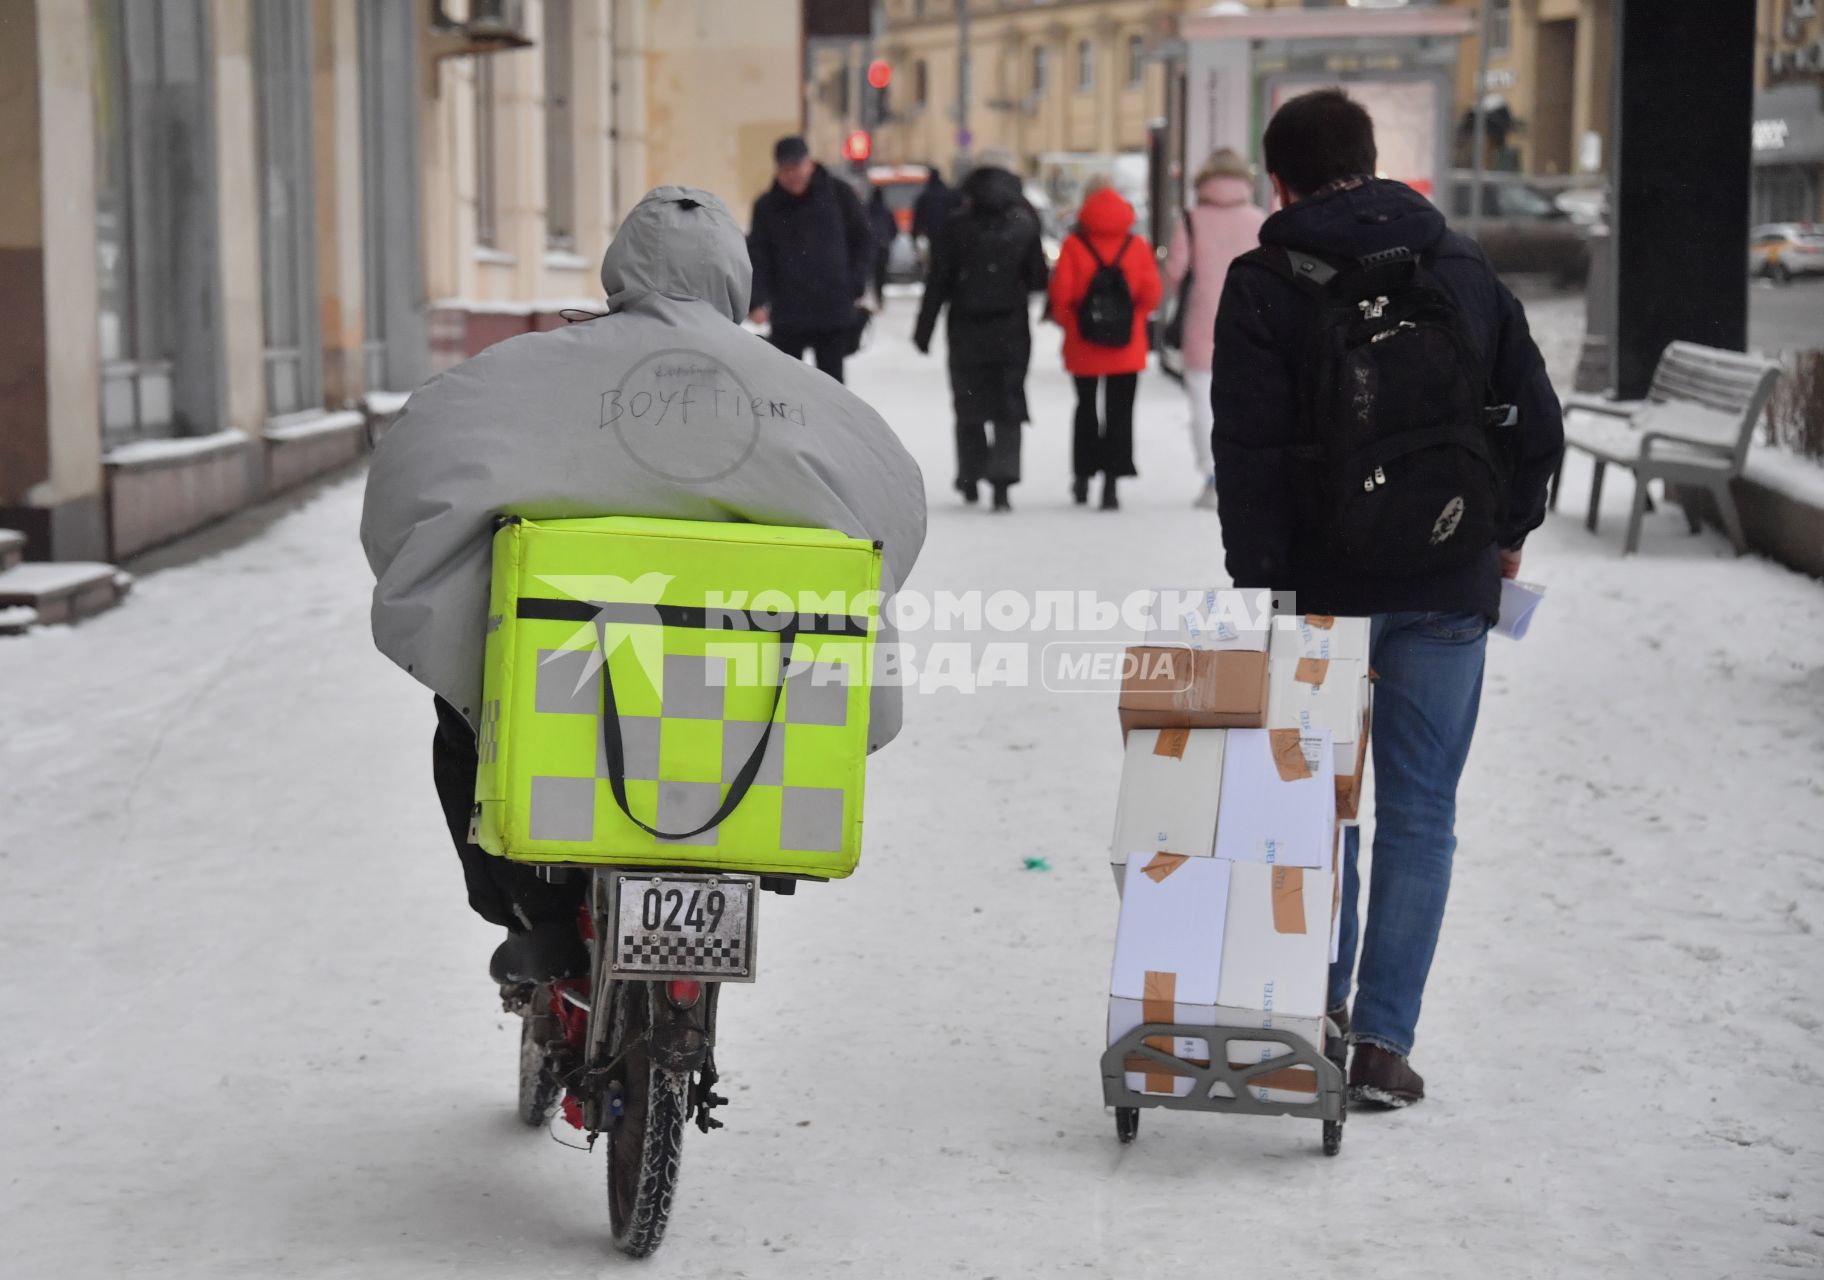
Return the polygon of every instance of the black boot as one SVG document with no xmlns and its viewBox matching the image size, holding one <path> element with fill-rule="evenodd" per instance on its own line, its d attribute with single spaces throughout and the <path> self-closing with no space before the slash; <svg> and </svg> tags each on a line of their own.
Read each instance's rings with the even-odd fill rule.
<svg viewBox="0 0 1824 1280">
<path fill-rule="evenodd" d="M 1090 479 L 1085 476 L 1077 476 L 1073 482 L 1073 497 L 1076 505 L 1087 505 Z"/>
<path fill-rule="evenodd" d="M 1010 513 L 1012 509 L 1009 495 L 1010 485 L 1004 482 L 994 482 L 993 487 L 993 510 L 998 513 Z"/>
<path fill-rule="evenodd" d="M 1424 1098 L 1424 1080 L 1409 1065 L 1406 1058 L 1374 1044 L 1356 1043 L 1349 1073 L 1349 1100 L 1351 1104 L 1390 1109 L 1407 1107 Z"/>
<path fill-rule="evenodd" d="M 1119 505 L 1117 494 L 1117 481 L 1113 475 L 1105 475 L 1101 494 L 1100 509 L 1105 510 L 1119 510 Z"/>
<path fill-rule="evenodd" d="M 588 949 L 574 920 L 553 921 L 547 920 L 534 925 L 530 931 L 511 931 L 493 954 L 489 967 L 490 976 L 499 984 L 546 981 L 554 978 L 586 975 L 590 969 Z"/>
<path fill-rule="evenodd" d="M 979 483 L 973 480 L 966 481 L 959 479 L 956 483 L 956 487 L 966 504 L 975 505 L 979 500 Z"/>
</svg>

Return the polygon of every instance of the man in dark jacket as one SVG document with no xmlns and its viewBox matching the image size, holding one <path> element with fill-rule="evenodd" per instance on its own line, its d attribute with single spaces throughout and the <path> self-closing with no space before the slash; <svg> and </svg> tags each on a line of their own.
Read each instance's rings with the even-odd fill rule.
<svg viewBox="0 0 1824 1280">
<path fill-rule="evenodd" d="M 948 305 L 947 332 L 949 369 L 955 414 L 958 464 L 956 487 L 968 503 L 978 501 L 980 481 L 990 482 L 996 512 L 1011 511 L 1009 489 L 1020 480 L 1021 430 L 1029 417 L 1023 389 L 1031 352 L 1029 296 L 1046 288 L 1048 276 L 1037 217 L 1025 199 L 1018 177 L 1005 169 L 987 166 L 974 170 L 962 185 L 962 213 L 947 220 L 932 240 L 932 259 L 913 339 L 920 352 L 928 352 L 939 311 Z M 992 450 L 986 437 L 989 423 L 993 428 Z"/>
<path fill-rule="evenodd" d="M 1336 266 L 1398 246 L 1411 250 L 1456 301 L 1495 401 L 1518 409 L 1505 525 L 1476 558 L 1457 568 L 1408 576 L 1375 576 L 1338 565 L 1321 535 L 1297 514 L 1313 490 L 1293 452 L 1314 301 L 1296 282 L 1250 255 L 1231 266 L 1216 319 L 1212 398 L 1217 485 L 1228 571 L 1237 585 L 1292 589 L 1301 612 L 1372 617 L 1370 661 L 1378 676 L 1372 729 L 1376 789 L 1374 874 L 1357 975 L 1358 829 L 1346 832 L 1340 954 L 1331 970 L 1329 1005 L 1355 1046 L 1350 1072 L 1352 1097 L 1381 1106 L 1404 1106 L 1423 1097 L 1423 1080 L 1406 1062 L 1443 916 L 1453 855 L 1456 790 L 1478 715 L 1487 629 L 1498 614 L 1501 578 L 1518 574 L 1523 538 L 1543 520 L 1546 482 L 1562 449 L 1562 413 L 1520 305 L 1494 274 L 1477 244 L 1449 230 L 1435 206 L 1404 184 L 1374 178 L 1376 156 L 1372 120 L 1340 90 L 1323 90 L 1292 99 L 1270 121 L 1263 140 L 1264 162 L 1283 206 L 1260 230 L 1265 250 L 1296 250 Z M 1356 978 L 1352 1029 L 1348 1002 Z"/>
<path fill-rule="evenodd" d="M 867 290 L 874 263 L 875 241 L 858 195 L 813 160 L 802 137 L 781 138 L 774 148 L 775 184 L 755 201 L 747 243 L 754 274 L 749 320 L 770 326 L 769 339 L 778 349 L 799 359 L 809 347 L 819 369 L 842 382 L 844 357 L 850 350 L 860 323 L 857 302 Z"/>
<path fill-rule="evenodd" d="M 912 233 L 915 239 L 932 240 L 940 229 L 959 208 L 962 198 L 958 191 L 946 184 L 937 166 L 928 166 L 928 181 L 914 203 Z"/>
</svg>

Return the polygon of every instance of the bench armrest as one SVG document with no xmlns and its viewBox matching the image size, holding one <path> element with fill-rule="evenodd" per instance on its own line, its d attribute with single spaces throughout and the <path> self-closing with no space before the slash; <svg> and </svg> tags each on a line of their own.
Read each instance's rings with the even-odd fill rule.
<svg viewBox="0 0 1824 1280">
<path fill-rule="evenodd" d="M 1589 393 L 1574 392 L 1561 403 L 1564 410 L 1582 410 L 1611 417 L 1633 419 L 1653 402 L 1645 400 L 1613 400 Z"/>
</svg>

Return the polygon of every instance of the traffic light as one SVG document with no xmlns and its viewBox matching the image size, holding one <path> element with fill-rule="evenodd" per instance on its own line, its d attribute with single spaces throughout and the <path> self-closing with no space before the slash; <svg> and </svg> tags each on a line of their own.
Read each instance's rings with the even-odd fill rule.
<svg viewBox="0 0 1824 1280">
<path fill-rule="evenodd" d="M 843 154 L 846 159 L 857 165 L 865 164 L 871 156 L 872 148 L 872 139 L 868 131 L 859 129 L 851 132 L 844 141 Z"/>
<path fill-rule="evenodd" d="M 867 83 L 876 90 L 885 90 L 891 82 L 892 76 L 892 69 L 889 63 L 883 59 L 875 59 L 869 65 L 867 71 Z"/>
</svg>

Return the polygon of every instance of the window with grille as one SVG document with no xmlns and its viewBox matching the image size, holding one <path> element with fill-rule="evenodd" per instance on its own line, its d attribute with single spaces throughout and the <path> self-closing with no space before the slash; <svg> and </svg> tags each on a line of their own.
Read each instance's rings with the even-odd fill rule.
<svg viewBox="0 0 1824 1280">
<path fill-rule="evenodd" d="M 474 111 L 476 238 L 481 246 L 496 247 L 498 238 L 496 127 L 496 101 L 494 59 L 490 56 L 474 57 Z"/>
<path fill-rule="evenodd" d="M 1142 87 L 1145 65 L 1145 42 L 1141 35 L 1130 35 L 1127 42 L 1127 85 L 1130 89 Z"/>
<path fill-rule="evenodd" d="M 207 16 L 201 0 L 93 0 L 90 20 L 94 53 L 95 211 L 101 427 L 104 444 L 215 428 L 218 351 L 213 341 L 214 289 L 213 133 L 207 89 Z"/>
<path fill-rule="evenodd" d="M 571 0 L 545 0 L 544 57 L 545 99 L 546 230 L 548 244 L 555 248 L 570 249 L 575 243 L 575 194 L 573 81 L 574 58 Z"/>
<path fill-rule="evenodd" d="M 1078 42 L 1076 50 L 1076 89 L 1078 93 L 1089 93 L 1094 88 L 1095 56 L 1093 43 L 1086 38 Z"/>
<path fill-rule="evenodd" d="M 265 353 L 268 411 L 276 416 L 320 406 L 322 400 L 320 337 L 315 262 L 314 156 L 312 142 L 311 54 L 311 7 L 284 0 L 261 0 L 255 10 L 255 60 L 261 187 Z"/>
</svg>

